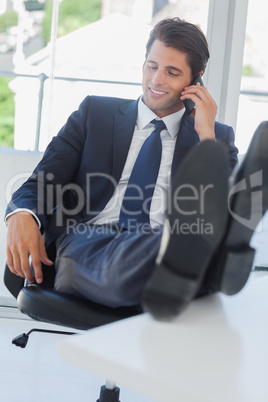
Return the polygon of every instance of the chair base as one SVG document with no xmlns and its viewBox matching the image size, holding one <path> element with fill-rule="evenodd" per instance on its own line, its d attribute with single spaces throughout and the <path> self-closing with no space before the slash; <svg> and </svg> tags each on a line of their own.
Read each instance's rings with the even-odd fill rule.
<svg viewBox="0 0 268 402">
<path fill-rule="evenodd" d="M 18 347 L 24 348 L 26 347 L 28 342 L 29 336 L 32 332 L 39 332 L 55 334 L 68 335 L 72 335 L 77 334 L 73 332 L 61 331 L 49 330 L 43 329 L 39 329 L 35 328 L 31 330 L 26 334 L 26 333 L 21 334 L 17 336 L 12 340 L 12 344 L 13 344 Z"/>
</svg>

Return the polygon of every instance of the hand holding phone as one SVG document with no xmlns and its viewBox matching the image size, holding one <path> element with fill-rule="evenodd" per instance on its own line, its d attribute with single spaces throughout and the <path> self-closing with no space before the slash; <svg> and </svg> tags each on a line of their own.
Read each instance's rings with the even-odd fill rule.
<svg viewBox="0 0 268 402">
<path fill-rule="evenodd" d="M 183 100 L 183 101 L 187 114 L 190 115 L 193 110 L 195 106 L 195 103 L 190 99 Z M 198 74 L 193 80 L 189 86 L 194 85 L 195 85 L 199 82 L 201 86 L 204 86 L 203 81 L 200 74 Z"/>
</svg>

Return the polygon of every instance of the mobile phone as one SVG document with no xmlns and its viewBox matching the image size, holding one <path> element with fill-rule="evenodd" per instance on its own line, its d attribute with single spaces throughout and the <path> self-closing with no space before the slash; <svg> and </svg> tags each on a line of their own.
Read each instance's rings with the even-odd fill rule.
<svg viewBox="0 0 268 402">
<path fill-rule="evenodd" d="M 190 115 L 195 106 L 195 103 L 190 99 L 186 99 L 183 101 L 187 114 Z M 204 86 L 203 81 L 200 74 L 198 74 L 192 81 L 190 85 L 195 85 L 199 82 L 201 86 Z"/>
</svg>

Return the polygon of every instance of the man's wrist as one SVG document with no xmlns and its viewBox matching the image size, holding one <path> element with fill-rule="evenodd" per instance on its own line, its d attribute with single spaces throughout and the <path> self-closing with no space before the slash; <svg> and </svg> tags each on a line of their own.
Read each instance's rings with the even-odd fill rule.
<svg viewBox="0 0 268 402">
<path fill-rule="evenodd" d="M 214 140 L 216 139 L 215 134 L 215 132 L 213 131 L 209 132 L 207 132 L 200 135 L 199 134 L 200 141 L 209 140 Z"/>
<path fill-rule="evenodd" d="M 7 225 L 7 219 L 11 216 L 18 213 L 28 213 L 32 215 L 32 216 L 35 220 L 40 230 L 41 228 L 41 223 L 38 217 L 30 210 L 26 208 L 17 208 L 12 212 L 7 215 L 6 214 L 5 221 Z"/>
</svg>

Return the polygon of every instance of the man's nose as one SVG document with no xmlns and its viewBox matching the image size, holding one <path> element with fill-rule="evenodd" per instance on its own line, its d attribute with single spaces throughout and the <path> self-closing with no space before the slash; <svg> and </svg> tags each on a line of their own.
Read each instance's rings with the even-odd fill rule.
<svg viewBox="0 0 268 402">
<path fill-rule="evenodd" d="M 153 83 L 156 85 L 160 85 L 164 84 L 164 71 L 159 68 L 160 69 L 157 69 L 154 73 L 153 79 Z"/>
</svg>

